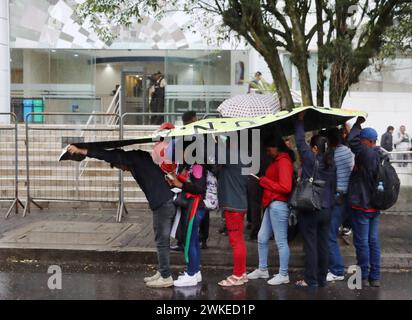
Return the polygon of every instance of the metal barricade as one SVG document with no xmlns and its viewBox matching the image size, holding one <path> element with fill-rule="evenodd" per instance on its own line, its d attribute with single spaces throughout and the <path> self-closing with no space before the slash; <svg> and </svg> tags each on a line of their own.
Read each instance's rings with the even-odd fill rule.
<svg viewBox="0 0 412 320">
<path fill-rule="evenodd" d="M 121 194 L 121 170 L 113 170 L 108 163 L 94 159 L 87 158 L 81 162 L 69 161 L 58 161 L 63 149 L 70 143 L 116 140 L 121 139 L 121 120 L 119 115 L 103 113 L 75 113 L 76 119 L 83 117 L 88 117 L 88 121 L 84 124 L 59 124 L 47 125 L 47 120 L 53 117 L 73 117 L 73 113 L 28 113 L 25 118 L 26 152 L 27 202 L 23 216 L 30 211 L 30 205 L 34 204 L 41 209 L 39 201 L 58 202 L 84 201 L 89 202 L 113 202 L 118 203 L 118 211 L 122 209 Z M 31 123 L 37 120 L 44 118 L 46 123 Z M 113 123 L 113 118 L 119 119 Z"/>
<path fill-rule="evenodd" d="M 7 211 L 4 217 L 7 219 L 14 208 L 17 215 L 19 205 L 24 209 L 24 204 L 20 201 L 19 196 L 18 163 L 18 129 L 17 118 L 14 113 L 0 113 L 0 118 L 10 118 L 6 121 L 11 124 L 4 124 L 0 123 L 0 202 L 12 202 Z"/>
<path fill-rule="evenodd" d="M 408 164 L 412 163 L 412 151 L 391 151 L 393 152 L 388 152 L 391 158 L 391 163 L 397 163 L 399 167 L 406 167 L 410 166 Z"/>
</svg>

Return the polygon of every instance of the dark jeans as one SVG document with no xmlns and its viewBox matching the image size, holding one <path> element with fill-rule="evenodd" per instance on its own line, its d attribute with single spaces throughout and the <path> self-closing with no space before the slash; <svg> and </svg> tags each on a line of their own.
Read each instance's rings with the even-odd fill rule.
<svg viewBox="0 0 412 320">
<path fill-rule="evenodd" d="M 299 221 L 299 227 L 303 237 L 304 241 L 305 264 L 304 279 L 308 285 L 314 287 L 326 285 L 326 278 L 328 270 L 329 258 L 329 251 L 328 244 L 330 229 L 330 218 L 331 220 L 330 208 L 315 212 L 300 212 L 298 217 Z"/>
<path fill-rule="evenodd" d="M 209 231 L 210 215 L 209 210 L 205 208 L 204 218 L 202 219 L 200 223 L 199 236 L 199 241 L 205 243 L 208 239 L 209 235 Z"/>
<path fill-rule="evenodd" d="M 331 219 L 329 239 L 329 271 L 335 275 L 340 276 L 344 276 L 344 266 L 343 259 L 341 255 L 338 241 L 339 229 L 342 223 L 343 218 L 347 211 L 351 212 L 348 204 L 347 197 L 345 197 L 344 203 L 340 205 L 335 203 L 334 207 L 332 208 L 331 215 Z"/>
<path fill-rule="evenodd" d="M 164 111 L 164 98 L 160 97 L 159 98 L 153 97 L 151 103 L 151 112 L 156 113 L 163 113 Z M 151 116 L 151 124 L 154 125 L 161 125 L 164 121 L 164 116 L 162 115 L 155 115 Z"/>
<path fill-rule="evenodd" d="M 248 181 L 247 191 L 248 203 L 248 222 L 250 218 L 251 225 L 250 236 L 253 238 L 257 238 L 261 226 L 262 220 L 262 197 L 263 193 L 262 189 L 259 184 L 259 181 L 251 177 Z"/>
<path fill-rule="evenodd" d="M 362 273 L 362 279 L 376 280 L 380 280 L 380 258 L 381 252 L 378 234 L 378 230 L 380 217 L 380 212 L 374 213 L 365 213 L 361 211 L 352 209 L 353 236 L 355 248 L 356 248 L 357 264 L 361 269 Z"/>
<path fill-rule="evenodd" d="M 170 199 L 157 209 L 153 211 L 153 226 L 157 251 L 159 267 L 159 271 L 163 278 L 167 278 L 171 275 L 170 268 L 170 235 L 173 222 L 175 214 L 175 206 L 172 199 Z"/>
</svg>

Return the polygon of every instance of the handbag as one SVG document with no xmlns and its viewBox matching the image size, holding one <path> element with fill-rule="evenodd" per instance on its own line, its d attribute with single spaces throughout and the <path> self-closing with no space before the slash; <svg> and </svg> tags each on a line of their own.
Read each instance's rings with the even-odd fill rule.
<svg viewBox="0 0 412 320">
<path fill-rule="evenodd" d="M 301 211 L 320 211 L 322 208 L 322 203 L 323 195 L 326 185 L 326 181 L 313 178 L 317 175 L 319 163 L 316 158 L 314 169 L 312 175 L 309 179 L 304 179 L 298 178 L 296 187 L 293 191 L 289 203 L 290 207 L 296 210 Z"/>
</svg>

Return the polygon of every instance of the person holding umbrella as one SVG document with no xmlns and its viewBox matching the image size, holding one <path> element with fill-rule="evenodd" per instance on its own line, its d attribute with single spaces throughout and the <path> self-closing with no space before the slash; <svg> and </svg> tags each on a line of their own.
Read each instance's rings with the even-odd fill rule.
<svg viewBox="0 0 412 320">
<path fill-rule="evenodd" d="M 311 177 L 315 180 L 321 180 L 325 182 L 325 188 L 321 196 L 322 208 L 320 211 L 307 211 L 299 210 L 298 215 L 300 231 L 303 236 L 304 243 L 305 263 L 304 279 L 296 282 L 296 287 L 321 287 L 326 286 L 327 282 L 329 248 L 328 246 L 331 216 L 331 209 L 333 198 L 333 192 L 336 181 L 336 170 L 332 152 L 328 147 L 327 138 L 320 135 L 316 135 L 312 137 L 309 145 L 305 142 L 304 122 L 305 112 L 298 113 L 298 119 L 295 124 L 295 133 L 297 148 L 300 156 L 302 167 L 301 179 L 305 179 L 309 180 Z"/>
<path fill-rule="evenodd" d="M 74 145 L 69 145 L 68 150 L 69 154 L 73 155 L 77 154 L 105 161 L 111 164 L 111 166 L 130 172 L 144 193 L 148 201 L 153 214 L 153 225 L 159 265 L 158 271 L 152 276 L 144 278 L 144 281 L 148 287 L 157 288 L 164 288 L 173 286 L 173 279 L 171 275 L 170 264 L 170 236 L 172 225 L 176 210 L 173 200 L 173 194 L 165 179 L 165 173 L 171 172 L 175 170 L 176 166 L 172 163 L 165 161 L 155 163 L 155 159 L 162 159 L 166 145 L 162 145 L 163 142 L 158 142 L 155 146 L 152 154 L 142 150 L 125 151 L 120 149 L 108 150 L 97 148 L 79 148 Z M 172 124 L 166 123 L 159 129 L 170 129 L 174 127 Z"/>
</svg>

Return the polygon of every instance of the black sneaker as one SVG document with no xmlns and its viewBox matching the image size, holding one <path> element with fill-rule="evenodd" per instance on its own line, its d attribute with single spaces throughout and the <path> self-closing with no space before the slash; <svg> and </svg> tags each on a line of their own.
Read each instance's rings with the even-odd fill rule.
<svg viewBox="0 0 412 320">
<path fill-rule="evenodd" d="M 202 241 L 204 242 L 201 242 L 201 249 L 208 249 L 208 246 L 206 241 Z"/>
<path fill-rule="evenodd" d="M 175 251 L 180 251 L 178 252 L 183 251 L 184 251 L 182 246 L 176 245 L 172 246 L 170 246 L 170 250 Z"/>
</svg>

